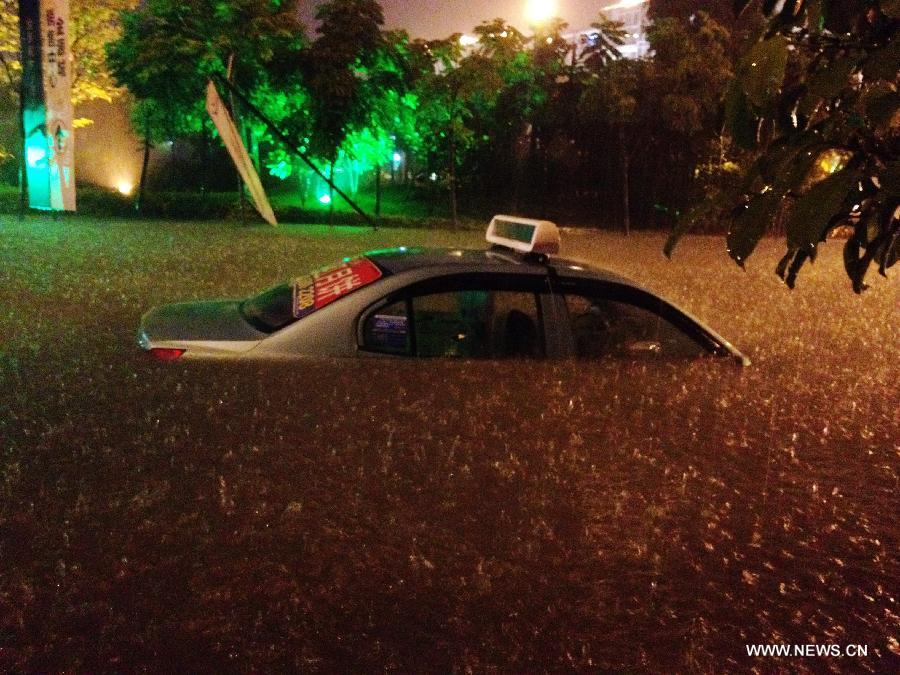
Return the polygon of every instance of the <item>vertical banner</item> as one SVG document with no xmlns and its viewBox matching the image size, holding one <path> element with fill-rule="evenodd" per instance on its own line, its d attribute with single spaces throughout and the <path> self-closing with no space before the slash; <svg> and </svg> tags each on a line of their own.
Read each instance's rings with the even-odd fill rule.
<svg viewBox="0 0 900 675">
<path fill-rule="evenodd" d="M 277 225 L 276 219 L 258 175 L 235 125 L 214 84 L 210 81 L 207 88 L 206 108 L 243 181 L 248 188 L 255 207 L 262 217 L 271 225 Z"/>
<path fill-rule="evenodd" d="M 69 22 L 68 0 L 19 0 L 19 11 L 23 76 L 22 89 L 22 107 L 24 134 L 23 142 L 30 208 L 75 211 L 73 111 L 71 100 L 71 67 L 68 42 Z"/>
</svg>

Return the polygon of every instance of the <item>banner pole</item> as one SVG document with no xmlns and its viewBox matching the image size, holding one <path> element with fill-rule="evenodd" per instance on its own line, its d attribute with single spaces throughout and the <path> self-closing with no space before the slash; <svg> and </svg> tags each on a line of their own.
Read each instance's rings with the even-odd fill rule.
<svg viewBox="0 0 900 675">
<path fill-rule="evenodd" d="M 375 230 L 379 229 L 377 223 L 343 191 L 335 185 L 331 179 L 315 166 L 305 153 L 301 151 L 287 135 L 283 132 L 261 111 L 254 105 L 249 100 L 235 85 L 218 74 L 212 76 L 240 100 L 243 106 L 253 114 L 268 127 L 272 134 L 297 155 L 311 169 L 360 216 Z"/>
<path fill-rule="evenodd" d="M 25 111 L 24 80 L 24 75 L 19 82 L 19 113 L 18 124 L 20 137 L 19 152 L 19 201 L 18 214 L 20 222 L 24 221 L 28 196 L 28 187 L 26 157 L 26 141 L 24 115 Z"/>
</svg>

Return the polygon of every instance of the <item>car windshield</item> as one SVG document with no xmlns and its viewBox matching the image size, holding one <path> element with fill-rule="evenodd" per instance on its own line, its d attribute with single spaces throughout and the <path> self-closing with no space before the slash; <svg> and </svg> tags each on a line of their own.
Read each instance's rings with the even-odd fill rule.
<svg viewBox="0 0 900 675">
<path fill-rule="evenodd" d="M 366 257 L 354 258 L 345 258 L 341 264 L 320 269 L 310 275 L 300 277 L 288 283 L 282 283 L 247 299 L 240 306 L 240 310 L 246 321 L 262 332 L 272 333 L 284 327 L 381 278 L 384 272 L 374 263 Z"/>
<path fill-rule="evenodd" d="M 248 322 L 258 329 L 268 333 L 277 331 L 295 320 L 293 313 L 293 291 L 291 283 L 282 283 L 249 298 L 241 304 L 240 309 L 243 316 Z"/>
</svg>

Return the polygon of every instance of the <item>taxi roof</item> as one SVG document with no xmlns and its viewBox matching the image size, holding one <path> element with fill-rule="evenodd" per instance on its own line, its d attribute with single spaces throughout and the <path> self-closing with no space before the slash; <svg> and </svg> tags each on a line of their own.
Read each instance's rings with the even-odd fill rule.
<svg viewBox="0 0 900 675">
<path fill-rule="evenodd" d="M 581 262 L 555 256 L 541 260 L 527 254 L 523 254 L 499 247 L 483 249 L 422 248 L 414 247 L 400 247 L 367 252 L 363 254 L 391 275 L 431 267 L 459 267 L 461 272 L 500 272 L 530 274 L 544 274 L 550 267 L 559 275 L 591 278 L 636 287 L 640 287 L 635 282 L 609 271 L 594 267 Z"/>
</svg>

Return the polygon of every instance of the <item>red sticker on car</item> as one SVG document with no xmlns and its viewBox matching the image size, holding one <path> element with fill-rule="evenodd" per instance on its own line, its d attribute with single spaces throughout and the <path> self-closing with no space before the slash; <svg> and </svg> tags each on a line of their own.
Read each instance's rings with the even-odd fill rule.
<svg viewBox="0 0 900 675">
<path fill-rule="evenodd" d="M 294 316 L 301 319 L 316 310 L 324 307 L 338 299 L 381 278 L 382 274 L 381 270 L 367 258 L 360 258 L 343 263 L 338 266 L 295 281 L 294 286 Z"/>
</svg>

